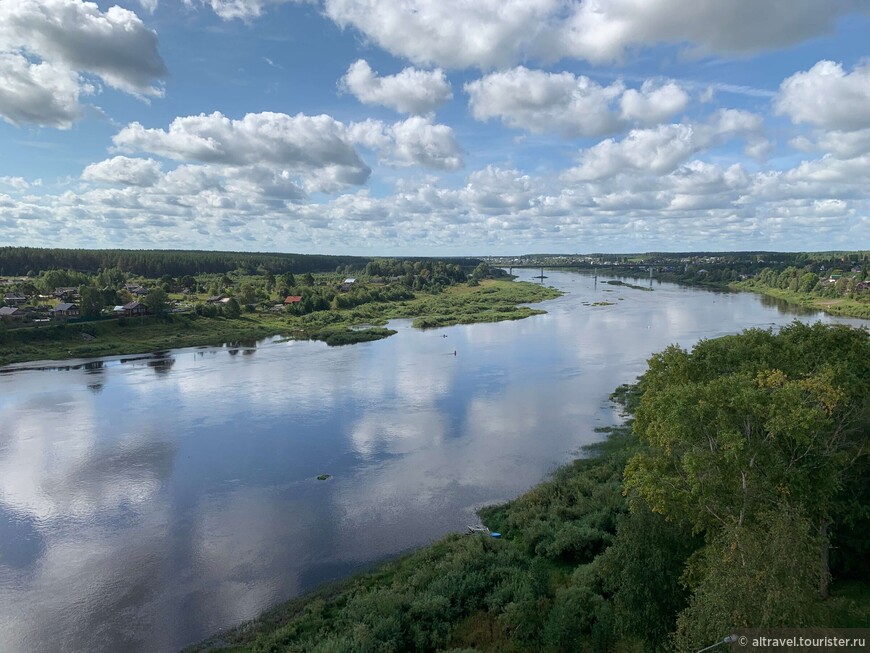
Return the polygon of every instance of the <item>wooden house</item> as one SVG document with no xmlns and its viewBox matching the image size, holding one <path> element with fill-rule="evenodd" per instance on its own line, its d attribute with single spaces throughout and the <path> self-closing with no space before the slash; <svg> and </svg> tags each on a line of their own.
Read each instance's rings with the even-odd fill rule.
<svg viewBox="0 0 870 653">
<path fill-rule="evenodd" d="M 18 293 L 5 293 L 3 300 L 6 306 L 21 306 L 27 302 L 27 298 L 25 295 Z"/>
<path fill-rule="evenodd" d="M 123 306 L 124 316 L 128 317 L 132 317 L 143 316 L 147 313 L 147 307 L 143 304 L 137 301 L 133 301 Z"/>
<path fill-rule="evenodd" d="M 52 316 L 54 317 L 75 318 L 80 316 L 80 309 L 76 303 L 59 303 L 51 312 Z"/>
<path fill-rule="evenodd" d="M 0 308 L 0 319 L 12 321 L 16 321 L 23 320 L 26 313 L 17 307 L 5 306 Z"/>
</svg>

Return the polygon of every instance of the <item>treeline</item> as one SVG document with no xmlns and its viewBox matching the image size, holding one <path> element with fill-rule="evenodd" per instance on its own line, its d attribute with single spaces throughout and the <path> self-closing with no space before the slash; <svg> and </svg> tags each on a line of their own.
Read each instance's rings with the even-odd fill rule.
<svg viewBox="0 0 870 653">
<path fill-rule="evenodd" d="M 348 292 L 342 292 L 334 288 L 325 286 L 299 289 L 301 300 L 298 304 L 289 306 L 287 312 L 292 315 L 303 315 L 317 311 L 336 310 L 348 309 L 370 303 L 401 301 L 413 299 L 415 295 L 409 288 L 399 285 L 382 288 L 374 287 L 357 287 Z"/>
<path fill-rule="evenodd" d="M 0 252 L 0 275 L 21 276 L 52 269 L 65 269 L 94 274 L 101 269 L 117 268 L 125 272 L 152 278 L 170 275 L 174 277 L 207 273 L 222 273 L 233 270 L 240 270 L 250 274 L 266 271 L 276 274 L 284 273 L 331 272 L 337 269 L 362 269 L 371 259 L 366 257 L 321 255 L 170 250 L 121 250 L 50 249 L 23 247 L 1 247 Z"/>
<path fill-rule="evenodd" d="M 287 605 L 203 648 L 264 653 L 360 653 L 381 651 L 516 652 L 696 651 L 721 641 L 739 627 L 860 627 L 870 619 L 870 470 L 868 459 L 870 415 L 870 333 L 848 327 L 794 324 L 776 333 L 761 330 L 699 343 L 691 352 L 673 346 L 653 357 L 639 383 L 616 394 L 631 416 L 628 428 L 617 429 L 594 457 L 577 461 L 514 502 L 480 511 L 485 523 L 504 534 L 501 540 L 478 536 L 452 536 L 375 572 Z"/>
<path fill-rule="evenodd" d="M 325 272 L 362 270 L 373 259 L 368 257 L 337 255 L 231 252 L 192 250 L 133 250 L 115 249 L 99 250 L 17 247 L 0 247 L 0 275 L 21 276 L 52 269 L 64 269 L 95 274 L 100 269 L 117 268 L 125 272 L 151 278 L 169 275 L 175 277 L 213 273 L 223 273 L 234 270 L 247 274 L 270 273 L 274 274 L 289 273 Z M 475 258 L 452 258 L 450 263 L 464 269 L 472 269 L 481 262 Z M 427 259 L 411 258 L 411 265 Z"/>
<path fill-rule="evenodd" d="M 428 259 L 376 259 L 367 263 L 363 272 L 369 277 L 393 278 L 397 280 L 410 277 L 420 277 L 423 282 L 429 284 L 439 284 L 443 286 L 448 286 L 466 279 L 465 267 L 472 267 L 481 263 L 474 259 L 464 259 L 455 262 L 451 261 Z"/>
</svg>

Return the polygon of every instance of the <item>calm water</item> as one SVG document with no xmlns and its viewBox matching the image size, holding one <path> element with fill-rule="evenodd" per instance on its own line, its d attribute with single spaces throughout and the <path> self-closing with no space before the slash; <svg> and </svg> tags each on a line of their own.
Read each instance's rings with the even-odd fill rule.
<svg viewBox="0 0 870 653">
<path fill-rule="evenodd" d="M 544 305 L 549 314 L 516 322 L 455 327 L 421 332 L 400 320 L 396 337 L 338 349 L 310 342 L 264 342 L 255 347 L 173 351 L 161 357 L 111 358 L 54 369 L 10 369 L 0 375 L 0 651 L 171 651 L 244 620 L 311 587 L 473 523 L 475 507 L 517 496 L 597 437 L 592 428 L 619 421 L 606 396 L 618 384 L 634 380 L 650 354 L 675 341 L 689 347 L 700 338 L 787 323 L 796 317 L 785 307 L 751 294 L 719 294 L 659 284 L 652 293 L 611 286 L 577 274 L 548 272 L 548 282 L 570 293 Z M 800 319 L 861 323 L 805 313 Z M 613 301 L 614 306 L 590 307 L 582 302 Z"/>
</svg>

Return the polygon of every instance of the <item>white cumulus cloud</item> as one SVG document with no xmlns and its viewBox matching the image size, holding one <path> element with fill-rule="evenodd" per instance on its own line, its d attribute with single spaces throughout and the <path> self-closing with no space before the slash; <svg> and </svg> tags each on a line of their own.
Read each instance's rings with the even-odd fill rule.
<svg viewBox="0 0 870 653">
<path fill-rule="evenodd" d="M 151 154 L 187 164 L 206 164 L 202 166 L 182 166 L 166 175 L 174 182 L 184 178 L 197 185 L 218 183 L 223 186 L 246 183 L 245 195 L 292 200 L 304 199 L 304 191 L 336 192 L 366 183 L 372 171 L 356 150 L 357 144 L 373 150 L 384 163 L 399 167 L 420 166 L 442 170 L 455 170 L 462 166 L 462 153 L 451 128 L 417 116 L 391 124 L 370 120 L 347 125 L 327 115 L 309 116 L 268 112 L 247 114 L 240 119 L 232 119 L 218 112 L 175 118 L 166 129 L 148 128 L 137 122 L 127 125 L 113 137 L 114 150 L 127 154 Z M 88 180 L 141 185 L 152 177 L 145 173 L 155 172 L 156 163 L 149 159 L 118 156 L 87 168 L 83 177 Z"/>
<path fill-rule="evenodd" d="M 339 184 L 362 184 L 369 178 L 370 170 L 355 150 L 344 124 L 326 115 L 310 116 L 267 112 L 246 114 L 242 119 L 234 120 L 214 111 L 214 113 L 175 118 L 167 129 L 149 129 L 137 122 L 130 124 L 113 137 L 114 147 L 123 152 L 145 152 L 176 160 L 238 166 L 265 164 L 282 167 L 297 173 L 322 175 L 326 173 Z"/>
<path fill-rule="evenodd" d="M 5 0 L 0 3 L 0 87 L 0 116 L 15 125 L 27 123 L 67 128 L 81 115 L 80 96 L 94 92 L 94 86 L 86 80 L 87 75 L 95 76 L 111 87 L 140 97 L 164 95 L 161 80 L 169 74 L 158 51 L 156 34 L 146 27 L 134 12 L 114 5 L 103 12 L 95 3 L 76 0 Z"/>
<path fill-rule="evenodd" d="M 659 175 L 671 172 L 686 160 L 705 149 L 739 136 L 757 138 L 762 127 L 762 121 L 759 115 L 737 110 L 721 110 L 706 124 L 672 124 L 660 125 L 654 128 L 631 130 L 622 140 L 608 139 L 582 151 L 579 165 L 564 172 L 564 179 L 571 181 L 587 181 L 608 178 L 626 172 L 641 172 Z"/>
<path fill-rule="evenodd" d="M 798 72 L 783 81 L 773 105 L 776 114 L 788 116 L 795 124 L 807 124 L 813 129 L 811 137 L 800 135 L 791 140 L 791 144 L 798 149 L 808 151 L 817 150 L 831 154 L 837 158 L 848 159 L 870 152 L 870 63 L 866 62 L 856 65 L 851 72 L 846 72 L 841 64 L 823 59 L 808 70 Z"/>
<path fill-rule="evenodd" d="M 324 0 L 326 14 L 342 27 L 353 26 L 385 50 L 419 64 L 434 64 L 454 68 L 478 67 L 482 68 L 503 67 L 529 61 L 554 61 L 564 57 L 579 58 L 594 62 L 614 61 L 624 57 L 628 50 L 664 43 L 690 44 L 703 53 L 748 53 L 783 47 L 832 31 L 839 17 L 858 11 L 867 11 L 867 7 L 851 0 L 796 0 L 786 3 L 751 0 L 601 0 L 441 0 L 435 3 L 428 0 L 365 0 Z"/>
<path fill-rule="evenodd" d="M 660 83 L 650 80 L 646 80 L 639 89 L 626 89 L 620 100 L 621 114 L 624 119 L 645 124 L 655 124 L 672 117 L 685 109 L 689 101 L 689 94 L 674 81 Z"/>
<path fill-rule="evenodd" d="M 166 66 L 157 49 L 157 37 L 134 12 L 117 6 L 112 6 L 104 12 L 94 3 L 77 0 L 15 0 L 0 3 L 0 49 L 9 51 L 23 49 L 46 60 L 63 64 L 76 71 L 91 73 L 98 76 L 111 86 L 125 92 L 148 96 L 161 96 L 163 91 L 155 82 L 167 75 Z"/>
<path fill-rule="evenodd" d="M 674 81 L 647 81 L 638 89 L 627 89 L 620 80 L 604 87 L 583 75 L 577 76 L 568 72 L 553 73 L 519 67 L 486 75 L 480 79 L 467 83 L 464 88 L 468 94 L 472 114 L 477 120 L 500 119 L 506 126 L 537 132 L 556 131 L 568 136 L 593 136 L 611 133 L 631 124 L 656 124 L 684 110 L 690 100 L 688 94 Z"/>
<path fill-rule="evenodd" d="M 118 156 L 88 165 L 82 173 L 82 179 L 88 181 L 105 182 L 105 183 L 146 187 L 154 185 L 162 176 L 160 164 L 152 159 L 131 158 L 123 156 Z"/>
<path fill-rule="evenodd" d="M 841 64 L 825 60 L 818 62 L 809 70 L 796 73 L 782 82 L 775 106 L 777 113 L 788 115 L 795 123 L 806 123 L 829 130 L 851 131 L 870 127 L 870 63 L 866 62 L 855 67 L 851 73 L 846 73 Z"/>
<path fill-rule="evenodd" d="M 340 83 L 341 88 L 346 89 L 364 104 L 382 105 L 403 113 L 418 114 L 429 114 L 452 97 L 451 87 L 443 71 L 439 69 L 428 71 L 407 67 L 397 74 L 388 76 L 379 76 L 365 60 L 361 59 L 352 64 Z"/>
<path fill-rule="evenodd" d="M 79 95 L 90 87 L 83 88 L 78 75 L 68 68 L 47 62 L 35 63 L 18 53 L 0 52 L 0 117 L 14 125 L 33 124 L 68 129 L 80 115 Z"/>
<path fill-rule="evenodd" d="M 434 124 L 424 117 L 412 116 L 406 120 L 390 124 L 374 120 L 369 120 L 352 124 L 349 129 L 351 138 L 356 142 L 364 146 L 377 151 L 385 162 L 392 165 L 405 166 L 417 165 L 444 170 L 456 170 L 462 166 L 462 152 L 451 127 L 441 124 Z"/>
</svg>

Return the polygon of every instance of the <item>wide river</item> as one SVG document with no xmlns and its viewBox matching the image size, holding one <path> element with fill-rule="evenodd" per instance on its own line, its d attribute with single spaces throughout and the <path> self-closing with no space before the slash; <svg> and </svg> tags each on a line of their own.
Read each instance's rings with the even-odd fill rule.
<svg viewBox="0 0 870 653">
<path fill-rule="evenodd" d="M 530 488 L 598 437 L 593 428 L 619 422 L 607 394 L 643 371 L 646 358 L 672 342 L 688 347 L 702 338 L 788 323 L 797 316 L 786 307 L 753 294 L 723 294 L 656 283 L 654 293 L 614 286 L 578 274 L 547 271 L 548 281 L 568 294 L 541 305 L 549 314 L 518 321 L 419 331 L 397 320 L 398 335 L 381 341 L 332 349 L 316 342 L 264 341 L 255 346 L 176 350 L 162 355 L 7 367 L 0 372 L 0 652 L 171 651 L 252 617 L 275 603 L 476 522 L 475 507 L 506 500 Z M 803 313 L 798 319 L 862 323 Z M 610 300 L 611 306 L 583 305 Z"/>
</svg>

